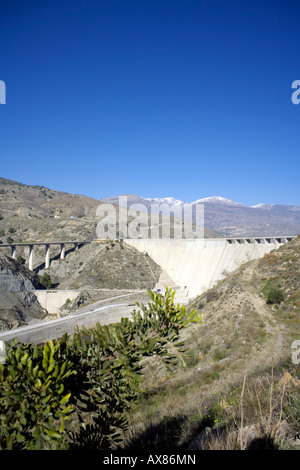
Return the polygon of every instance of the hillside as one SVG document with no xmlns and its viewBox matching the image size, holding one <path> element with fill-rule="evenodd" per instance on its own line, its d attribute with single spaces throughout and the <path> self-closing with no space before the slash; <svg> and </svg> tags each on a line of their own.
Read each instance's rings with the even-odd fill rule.
<svg viewBox="0 0 300 470">
<path fill-rule="evenodd" d="M 74 194 L 70 194 L 65 192 L 53 190 L 43 186 L 35 185 L 28 185 L 3 178 L 0 178 L 0 212 L 5 218 L 11 215 L 24 216 L 30 218 L 54 216 L 56 212 L 60 215 L 68 217 L 70 216 L 81 217 L 95 213 L 95 209 L 100 203 L 96 200 L 82 195 Z"/>
<path fill-rule="evenodd" d="M 42 186 L 32 186 L 0 178 L 0 239 L 6 244 L 8 236 L 16 242 L 39 241 L 61 239 L 67 240 L 74 239 L 85 239 L 90 240 L 96 237 L 95 226 L 95 217 L 96 209 L 99 205 L 99 201 L 80 195 L 73 195 L 63 192 L 52 190 Z"/>
<path fill-rule="evenodd" d="M 59 258 L 52 261 L 50 266 L 45 272 L 49 273 L 54 284 L 60 289 L 142 289 L 153 288 L 158 281 L 161 273 L 161 268 L 148 256 L 128 246 L 120 241 L 114 241 L 93 242 L 82 246 L 79 250 L 70 252 L 64 261 Z M 44 270 L 42 268 L 38 273 L 43 274 Z"/>
<path fill-rule="evenodd" d="M 147 391 L 145 397 L 136 408 L 128 446 L 134 449 L 140 447 L 158 451 L 175 448 L 185 450 L 199 433 L 201 438 L 193 442 L 192 448 L 239 448 L 239 424 L 241 420 L 241 392 L 245 375 L 246 383 L 244 403 L 244 419 L 245 433 L 248 439 L 258 437 L 266 440 L 267 432 L 271 430 L 282 446 L 293 447 L 295 434 L 299 431 L 299 416 L 300 382 L 299 369 L 291 361 L 293 340 L 300 340 L 300 236 L 294 240 L 260 259 L 248 262 L 192 302 L 187 309 L 203 313 L 203 324 L 190 326 L 184 335 L 186 350 L 184 357 L 188 368 L 178 367 L 174 377 L 170 376 L 158 361 L 149 361 L 144 385 Z M 289 383 L 284 398 L 280 393 L 279 385 L 283 379 Z M 272 289 L 279 289 L 283 294 L 284 300 L 274 296 L 272 304 Z M 274 411 L 270 414 L 269 401 L 274 401 Z M 161 441 L 155 441 L 155 435 L 161 435 Z M 284 408 L 280 415 L 280 402 Z"/>
<path fill-rule="evenodd" d="M 0 243 L 7 243 L 8 237 L 15 242 L 71 240 L 77 239 L 89 241 L 98 238 L 97 231 L 97 225 L 102 217 L 97 215 L 97 208 L 107 202 L 111 204 L 111 211 L 110 224 L 116 225 L 115 230 L 116 236 L 112 238 L 127 238 L 124 234 L 119 233 L 118 221 L 119 211 L 125 211 L 117 205 L 112 205 L 115 201 L 103 201 L 94 199 L 81 195 L 57 191 L 38 185 L 27 185 L 0 177 Z M 128 225 L 136 219 L 136 211 L 131 211 L 126 209 Z M 220 236 L 205 227 L 205 237 Z M 175 219 L 171 216 L 171 225 Z"/>
</svg>

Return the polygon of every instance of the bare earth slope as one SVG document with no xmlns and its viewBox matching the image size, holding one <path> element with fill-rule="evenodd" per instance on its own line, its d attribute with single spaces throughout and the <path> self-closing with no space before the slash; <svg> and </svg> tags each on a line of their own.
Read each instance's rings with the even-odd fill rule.
<svg viewBox="0 0 300 470">
<path fill-rule="evenodd" d="M 135 249 L 126 245 L 121 241 L 114 241 L 92 242 L 81 247 L 79 250 L 70 252 L 65 260 L 58 259 L 51 262 L 51 266 L 47 271 L 50 275 L 52 280 L 59 289 L 101 289 L 105 288 L 116 289 L 151 289 L 156 285 L 162 269 L 148 256 L 139 252 Z"/>
</svg>

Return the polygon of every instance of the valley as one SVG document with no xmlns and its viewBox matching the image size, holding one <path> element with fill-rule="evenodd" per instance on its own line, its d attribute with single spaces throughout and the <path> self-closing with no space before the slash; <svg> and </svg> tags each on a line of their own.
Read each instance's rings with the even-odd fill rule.
<svg viewBox="0 0 300 470">
<path fill-rule="evenodd" d="M 140 449 L 160 452 L 164 450 L 232 449 L 248 448 L 259 440 L 262 447 L 267 446 L 270 438 L 274 447 L 298 449 L 299 443 L 295 437 L 299 431 L 299 370 L 292 360 L 292 343 L 300 339 L 300 242 L 295 207 L 290 214 L 290 225 L 284 223 L 289 211 L 282 218 L 272 209 L 263 207 L 246 209 L 222 198 L 207 198 L 209 204 L 224 205 L 221 219 L 211 213 L 213 206 L 206 206 L 207 220 L 211 220 L 204 239 L 187 240 L 163 239 L 97 239 L 97 208 L 108 201 L 97 201 L 81 196 L 60 193 L 41 187 L 32 187 L 1 179 L 0 232 L 3 246 L 0 251 L 0 339 L 10 342 L 17 337 L 21 341 L 40 344 L 52 338 L 55 342 L 66 332 L 69 336 L 76 327 L 91 328 L 98 322 L 113 328 L 124 317 L 129 318 L 138 301 L 147 306 L 149 291 L 164 293 L 166 286 L 176 291 L 175 302 L 185 306 L 187 313 L 194 311 L 203 318 L 201 324 L 191 324 L 180 333 L 185 347 L 171 373 L 157 355 L 142 360 L 141 386 L 145 391 L 132 406 L 129 426 L 122 438 L 121 448 L 129 450 Z M 267 211 L 274 217 L 273 232 L 266 232 L 270 219 L 262 217 L 266 224 L 260 226 L 260 219 L 245 216 L 250 210 Z M 62 258 L 60 244 L 50 246 L 49 265 L 45 260 L 45 242 L 86 241 L 78 246 L 67 245 Z M 239 228 L 231 230 L 225 228 L 225 214 L 233 220 L 233 210 L 239 220 Z M 135 210 L 128 208 L 121 208 L 116 205 L 114 211 L 126 211 L 129 223 L 134 220 Z M 43 243 L 34 247 L 34 253 L 30 270 L 28 247 L 20 244 Z M 285 224 L 292 232 L 280 232 Z M 251 236 L 236 236 L 250 231 Z M 283 394 L 281 386 L 283 380 L 285 384 Z M 272 403 L 271 412 L 266 403 Z"/>
</svg>

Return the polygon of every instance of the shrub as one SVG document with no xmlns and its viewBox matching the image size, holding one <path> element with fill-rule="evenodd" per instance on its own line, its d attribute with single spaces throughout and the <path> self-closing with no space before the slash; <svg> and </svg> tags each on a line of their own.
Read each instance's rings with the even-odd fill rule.
<svg viewBox="0 0 300 470">
<path fill-rule="evenodd" d="M 281 303 L 284 299 L 284 294 L 282 290 L 280 288 L 276 287 L 272 287 L 267 291 L 266 302 L 268 304 L 274 304 Z"/>
<path fill-rule="evenodd" d="M 40 283 L 47 289 L 51 289 L 53 286 L 50 275 L 48 273 L 44 273 L 40 278 Z"/>
<path fill-rule="evenodd" d="M 69 383 L 71 375 L 76 374 L 75 368 L 72 362 L 62 354 L 66 337 L 61 341 L 50 341 L 39 347 L 25 344 L 18 344 L 16 340 L 8 347 L 5 365 L 0 364 L 0 382 L 1 386 L 0 399 L 0 449 L 40 449 L 47 443 L 56 442 L 60 440 L 65 427 L 65 422 L 72 411 L 70 400 L 71 393 Z"/>
<path fill-rule="evenodd" d="M 174 305 L 174 292 L 167 290 L 164 296 L 148 291 L 152 302 L 147 305 L 137 304 L 144 313 L 133 310 L 131 322 L 128 318 L 122 318 L 120 323 L 102 327 L 98 322 L 93 329 L 81 328 L 67 338 L 66 334 L 59 340 L 47 342 L 43 345 L 36 346 L 19 344 L 16 340 L 7 348 L 6 363 L 0 365 L 0 449 L 80 449 L 89 450 L 115 448 L 121 440 L 121 432 L 127 428 L 129 418 L 127 414 L 134 400 L 140 393 L 141 362 L 144 357 L 156 355 L 168 367 L 177 362 L 175 357 L 181 356 L 183 351 L 182 344 L 179 340 L 179 331 L 189 324 L 201 321 L 194 310 L 187 316 L 184 306 Z M 70 429 L 64 428 L 71 413 L 73 418 Z"/>
</svg>

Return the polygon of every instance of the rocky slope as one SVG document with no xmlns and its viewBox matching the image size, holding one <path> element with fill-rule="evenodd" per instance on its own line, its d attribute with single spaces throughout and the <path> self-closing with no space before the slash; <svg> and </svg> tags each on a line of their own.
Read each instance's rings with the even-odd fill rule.
<svg viewBox="0 0 300 470">
<path fill-rule="evenodd" d="M 0 291 L 29 291 L 37 289 L 43 288 L 40 283 L 37 275 L 28 269 L 21 263 L 18 262 L 7 256 L 0 250 Z"/>
<path fill-rule="evenodd" d="M 76 251 L 71 251 L 64 260 L 58 259 L 52 261 L 50 266 L 46 271 L 50 274 L 52 282 L 60 289 L 121 289 L 150 289 L 154 287 L 158 281 L 161 273 L 161 268 L 148 256 L 127 245 L 121 241 L 114 241 L 110 241 L 94 242 L 84 245 Z M 42 274 L 45 270 L 41 269 L 38 274 Z"/>
<path fill-rule="evenodd" d="M 23 265 L 10 258 L 0 251 L 0 330 L 5 330 L 19 327 L 25 325 L 33 321 L 43 319 L 46 315 L 45 311 L 40 305 L 35 295 L 29 291 L 43 288 L 35 274 L 30 271 Z"/>
</svg>

